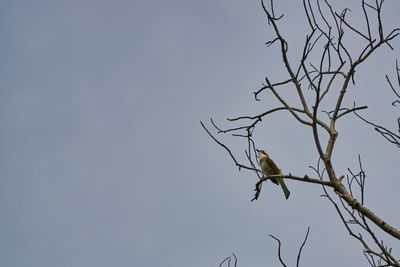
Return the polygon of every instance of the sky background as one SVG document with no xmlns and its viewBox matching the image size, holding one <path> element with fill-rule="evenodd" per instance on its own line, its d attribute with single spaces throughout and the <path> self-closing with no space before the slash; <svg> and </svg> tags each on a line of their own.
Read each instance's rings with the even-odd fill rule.
<svg viewBox="0 0 400 267">
<path fill-rule="evenodd" d="M 360 244 L 348 236 L 329 202 L 321 197 L 320 186 L 287 181 L 292 196 L 286 202 L 279 187 L 266 183 L 258 201 L 250 203 L 257 178 L 253 172 L 237 171 L 228 155 L 205 134 L 198 121 L 212 118 L 222 126 L 228 126 L 225 117 L 256 114 L 277 105 L 270 94 L 262 93 L 260 102 L 254 101 L 253 92 L 259 88 L 266 75 L 274 81 L 285 79 L 277 47 L 267 48 L 264 43 L 273 38 L 259 1 L 229 0 L 198 1 L 176 0 L 165 1 L 23 0 L 4 1 L 0 2 L 0 217 L 0 265 L 12 267 L 169 266 L 216 266 L 233 252 L 239 257 L 239 266 L 279 266 L 275 241 L 267 236 L 272 234 L 282 239 L 285 262 L 293 266 L 307 227 L 311 227 L 309 239 L 302 256 L 302 266 L 366 266 Z M 367 176 L 367 205 L 394 226 L 400 227 L 400 216 L 398 204 L 399 172 L 398 150 L 350 115 L 338 124 L 339 136 L 333 160 L 338 174 L 345 174 L 347 167 L 357 171 L 357 158 L 360 153 Z M 318 160 L 309 132 L 284 113 L 265 119 L 255 134 L 256 146 L 266 149 L 283 171 L 299 175 L 313 174 L 308 167 Z M 398 39 L 392 43 L 395 52 L 384 47 L 367 61 L 357 72 L 357 84 L 350 89 L 347 104 L 357 103 L 371 107 L 363 115 L 393 129 L 398 108 L 390 106 L 395 97 L 385 82 L 385 73 L 394 78 L 395 58 L 400 56 Z M 289 41 L 291 56 L 296 59 L 307 32 L 301 1 L 278 1 L 276 11 L 285 13 L 281 29 Z M 400 25 L 400 2 L 391 0 L 383 11 L 387 28 Z M 356 23 L 364 22 L 359 1 L 334 1 L 339 11 L 348 4 L 352 11 L 348 16 Z M 245 148 L 239 140 L 220 136 L 239 155 Z M 359 38 L 348 38 L 350 49 L 356 51 L 361 44 Z M 396 255 L 400 255 L 399 241 L 387 238 Z"/>
</svg>

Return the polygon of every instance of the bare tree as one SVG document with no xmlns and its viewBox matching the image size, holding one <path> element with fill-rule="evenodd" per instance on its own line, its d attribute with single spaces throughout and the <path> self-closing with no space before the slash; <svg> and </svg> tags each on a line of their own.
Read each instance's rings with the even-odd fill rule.
<svg viewBox="0 0 400 267">
<path fill-rule="evenodd" d="M 282 62 L 287 78 L 279 81 L 273 81 L 267 76 L 261 88 L 254 92 L 255 101 L 260 101 L 259 95 L 269 90 L 280 105 L 256 115 L 228 118 L 228 122 L 235 123 L 235 127 L 223 129 L 211 119 L 212 131 L 201 122 L 204 129 L 215 142 L 226 150 L 237 167 L 255 172 L 259 179 L 255 186 L 254 200 L 258 199 L 264 182 L 270 179 L 279 178 L 290 179 L 306 183 L 322 185 L 324 196 L 331 202 L 349 234 L 360 242 L 365 256 L 371 266 L 400 266 L 400 261 L 384 243 L 374 229 L 379 228 L 389 236 L 400 239 L 400 230 L 390 224 L 365 205 L 365 175 L 360 156 L 358 171 L 348 170 L 348 174 L 339 176 L 331 160 L 338 135 L 336 124 L 339 120 L 352 114 L 374 128 L 378 132 L 387 140 L 400 148 L 400 137 L 398 133 L 365 118 L 359 113 L 368 107 L 354 103 L 350 107 L 344 104 L 350 84 L 356 84 L 355 72 L 376 50 L 386 47 L 393 50 L 391 41 L 400 34 L 400 28 L 388 30 L 384 28 L 382 16 L 384 0 L 360 1 L 365 20 L 364 30 L 348 21 L 349 8 L 337 13 L 327 0 L 303 0 L 304 12 L 308 22 L 309 30 L 301 50 L 301 58 L 295 63 L 291 62 L 288 53 L 289 44 L 280 29 L 280 20 L 284 17 L 275 13 L 273 0 L 267 5 L 261 1 L 268 23 L 274 33 L 274 37 L 265 44 L 269 47 L 278 46 Z M 319 159 L 317 166 L 311 167 L 315 175 L 295 175 L 291 174 L 266 176 L 260 171 L 257 159 L 256 144 L 252 135 L 263 119 L 278 112 L 288 112 L 300 126 L 310 129 Z M 247 142 L 245 153 L 247 163 L 240 162 L 229 147 L 217 138 L 214 131 L 220 134 L 228 133 L 239 138 L 245 138 Z M 400 70 L 396 62 L 397 85 L 386 75 L 389 86 L 397 98 L 393 103 L 394 107 L 400 103 Z M 363 40 L 358 53 L 351 52 L 349 47 L 344 40 L 345 33 Z M 282 88 L 289 90 L 298 98 L 300 106 L 293 105 L 282 94 Z M 399 128 L 396 132 L 400 132 L 400 118 L 397 118 Z M 325 111 L 321 106 L 331 106 Z"/>
</svg>

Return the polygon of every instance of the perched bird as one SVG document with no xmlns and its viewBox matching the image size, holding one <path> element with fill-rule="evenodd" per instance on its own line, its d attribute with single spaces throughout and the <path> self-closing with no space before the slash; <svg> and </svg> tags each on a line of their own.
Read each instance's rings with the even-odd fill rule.
<svg viewBox="0 0 400 267">
<path fill-rule="evenodd" d="M 282 175 L 282 172 L 274 162 L 264 150 L 256 150 L 259 154 L 260 166 L 262 171 L 267 177 L 271 175 Z M 290 192 L 286 186 L 283 178 L 271 178 L 271 181 L 276 184 L 281 186 L 287 200 L 289 198 Z"/>
</svg>

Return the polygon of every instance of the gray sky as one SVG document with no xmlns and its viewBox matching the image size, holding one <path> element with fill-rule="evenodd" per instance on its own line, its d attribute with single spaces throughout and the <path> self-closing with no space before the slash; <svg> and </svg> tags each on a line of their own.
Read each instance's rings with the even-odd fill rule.
<svg viewBox="0 0 400 267">
<path fill-rule="evenodd" d="M 263 93 L 261 102 L 254 101 L 252 92 L 258 89 L 266 74 L 274 80 L 282 79 L 278 50 L 264 45 L 272 36 L 258 1 L 231 0 L 203 1 L 172 0 L 168 1 L 15 0 L 0 2 L 0 84 L 0 215 L 0 265 L 13 267 L 82 266 L 218 266 L 221 260 L 233 252 L 239 257 L 239 266 L 278 266 L 275 243 L 267 234 L 275 234 L 284 242 L 284 256 L 292 266 L 307 228 L 311 227 L 310 237 L 303 254 L 303 266 L 365 266 L 360 245 L 348 236 L 330 204 L 319 196 L 322 192 L 320 187 L 287 181 L 292 194 L 286 202 L 278 186 L 266 185 L 259 200 L 250 203 L 256 178 L 254 173 L 237 171 L 227 154 L 207 137 L 200 127 L 199 120 L 207 121 L 211 116 L 224 126 L 226 117 L 256 113 L 273 107 L 272 96 Z M 334 159 L 338 172 L 357 168 L 357 155 L 361 154 L 368 177 L 367 205 L 395 226 L 400 226 L 398 207 L 398 151 L 357 120 L 349 117 L 339 124 L 339 138 Z M 300 175 L 312 172 L 307 168 L 318 160 L 308 132 L 288 117 L 277 116 L 265 121 L 256 134 L 257 145 L 266 148 L 284 171 Z M 369 60 L 359 72 L 356 86 L 351 89 L 349 101 L 371 106 L 364 114 L 375 120 L 393 127 L 396 109 L 390 106 L 392 96 L 384 78 L 385 72 L 393 75 L 394 57 L 400 57 L 399 50 L 392 52 L 385 48 Z M 303 43 L 305 18 L 298 3 L 285 1 L 276 4 L 277 11 L 286 11 L 282 29 L 292 42 L 294 56 L 296 45 Z M 399 25 L 400 2 L 391 0 L 384 11 L 387 25 Z M 351 1 L 355 21 L 361 21 L 358 1 Z M 225 139 L 240 154 L 244 149 L 236 139 Z M 399 254 L 399 242 L 389 238 L 390 243 Z M 337 1 L 341 9 L 346 1 Z M 332 260 L 332 251 L 339 256 Z M 399 47 L 399 39 L 392 45 Z M 357 46 L 359 40 L 351 40 Z"/>
</svg>

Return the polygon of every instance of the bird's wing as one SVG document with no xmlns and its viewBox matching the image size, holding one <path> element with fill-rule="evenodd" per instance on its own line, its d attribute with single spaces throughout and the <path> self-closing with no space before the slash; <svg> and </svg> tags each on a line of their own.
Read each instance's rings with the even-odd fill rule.
<svg viewBox="0 0 400 267">
<path fill-rule="evenodd" d="M 268 158 L 267 157 L 268 164 L 270 167 L 272 171 L 273 172 L 269 175 L 277 175 L 281 174 L 281 170 L 278 167 L 274 162 L 272 159 Z"/>
</svg>

